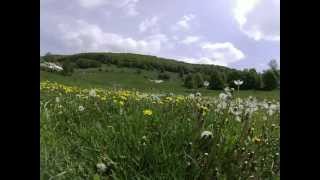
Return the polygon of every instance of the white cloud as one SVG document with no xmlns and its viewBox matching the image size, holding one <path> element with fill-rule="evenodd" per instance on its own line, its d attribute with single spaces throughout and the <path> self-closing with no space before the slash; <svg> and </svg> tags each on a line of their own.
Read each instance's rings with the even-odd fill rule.
<svg viewBox="0 0 320 180">
<path fill-rule="evenodd" d="M 186 38 L 181 41 L 181 43 L 187 45 L 192 44 L 199 41 L 200 39 L 200 37 L 196 36 L 187 36 Z"/>
<path fill-rule="evenodd" d="M 144 32 L 148 30 L 148 29 L 152 29 L 151 30 L 153 33 L 157 31 L 158 31 L 158 17 L 155 16 L 150 19 L 146 19 L 139 24 L 139 30 L 140 32 Z"/>
<path fill-rule="evenodd" d="M 125 12 L 126 10 L 127 15 L 131 16 L 135 16 L 139 14 L 139 13 L 136 9 L 136 4 L 140 1 L 138 0 L 122 0 L 122 5 L 120 6 L 125 7 Z M 116 1 L 120 1 L 118 0 L 113 0 Z"/>
<path fill-rule="evenodd" d="M 245 56 L 243 52 L 235 47 L 232 43 L 228 42 L 223 42 L 225 43 L 202 43 L 200 46 L 201 50 L 200 53 L 201 55 L 197 58 L 191 57 L 178 57 L 179 60 L 184 61 L 189 63 L 200 64 L 211 64 L 224 66 L 228 66 L 229 64 L 237 62 L 245 58 Z"/>
<path fill-rule="evenodd" d="M 233 11 L 234 17 L 239 25 L 241 31 L 249 37 L 257 41 L 261 40 L 278 41 L 280 40 L 280 0 L 236 0 L 235 7 Z"/>
<path fill-rule="evenodd" d="M 135 16 L 139 14 L 136 9 L 136 4 L 140 1 L 138 0 L 78 0 L 80 5 L 81 6 L 85 8 L 95 8 L 104 6 L 108 5 L 119 8 L 123 9 L 126 14 L 130 16 Z"/>
<path fill-rule="evenodd" d="M 67 47 L 79 51 L 83 50 L 88 51 L 101 51 L 124 52 L 128 52 L 150 54 L 157 54 L 163 47 L 163 43 L 168 43 L 167 35 L 161 34 L 156 34 L 145 38 L 140 40 L 129 37 L 124 37 L 119 34 L 106 32 L 102 30 L 99 26 L 88 23 L 82 20 L 77 20 L 75 24 L 59 24 L 58 27 L 60 33 L 61 41 L 64 42 Z"/>
<path fill-rule="evenodd" d="M 110 4 L 110 1 L 106 0 L 79 0 L 80 5 L 85 8 L 93 8 L 98 7 L 104 5 Z"/>
<path fill-rule="evenodd" d="M 205 57 L 209 58 L 211 63 L 216 64 L 218 64 L 227 66 L 228 64 L 236 62 L 245 58 L 245 56 L 243 52 L 235 47 L 234 46 L 232 43 L 228 42 L 223 42 L 225 43 L 203 43 L 201 46 L 201 48 Z M 206 62 L 209 62 L 208 58 L 207 60 L 206 58 Z"/>
<path fill-rule="evenodd" d="M 173 27 L 172 25 L 172 30 L 176 31 L 177 30 L 189 30 L 190 28 L 190 20 L 191 22 L 194 18 L 195 20 L 195 15 L 193 14 L 187 14 L 189 15 L 184 15 Z"/>
<path fill-rule="evenodd" d="M 175 34 L 172 38 L 173 40 L 178 41 L 179 39 L 180 38 L 176 35 Z"/>
</svg>

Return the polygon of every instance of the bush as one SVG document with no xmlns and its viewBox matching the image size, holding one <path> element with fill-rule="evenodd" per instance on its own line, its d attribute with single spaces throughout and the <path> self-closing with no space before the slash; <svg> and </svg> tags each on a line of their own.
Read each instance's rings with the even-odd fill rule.
<svg viewBox="0 0 320 180">
<path fill-rule="evenodd" d="M 83 69 L 90 68 L 96 68 L 101 67 L 101 63 L 95 60 L 87 59 L 83 58 L 79 58 L 76 62 L 76 63 L 78 67 Z"/>
<path fill-rule="evenodd" d="M 197 85 L 192 74 L 188 74 L 190 75 L 187 75 L 184 82 L 184 86 L 190 89 L 196 88 L 197 86 Z"/>
<path fill-rule="evenodd" d="M 196 73 L 194 76 L 194 81 L 196 85 L 197 88 L 199 88 L 203 87 L 204 80 L 202 74 L 200 73 Z"/>
<path fill-rule="evenodd" d="M 158 76 L 159 79 L 165 80 L 169 80 L 170 79 L 170 75 L 167 73 L 160 73 Z"/>
<path fill-rule="evenodd" d="M 71 76 L 73 74 L 74 70 L 75 64 L 70 62 L 64 62 L 62 65 L 63 70 L 61 72 L 62 75 L 67 76 Z"/>
</svg>

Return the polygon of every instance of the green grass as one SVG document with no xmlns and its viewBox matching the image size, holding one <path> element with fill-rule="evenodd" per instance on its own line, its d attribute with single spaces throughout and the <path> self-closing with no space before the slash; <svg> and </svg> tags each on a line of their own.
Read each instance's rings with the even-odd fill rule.
<svg viewBox="0 0 320 180">
<path fill-rule="evenodd" d="M 138 100 L 135 93 L 128 93 L 117 90 L 97 91 L 98 97 L 88 97 L 88 92 L 83 89 L 79 90 L 67 87 L 62 88 L 54 84 L 41 85 L 40 114 L 40 143 L 41 147 L 40 162 L 40 175 L 42 180 L 53 179 L 89 179 L 142 179 L 146 180 L 169 179 L 249 179 L 253 176 L 258 179 L 279 179 L 279 145 L 280 141 L 279 130 L 279 111 L 269 116 L 267 110 L 260 107 L 251 117 L 241 116 L 241 122 L 236 121 L 236 116 L 225 109 L 217 112 L 219 103 L 205 97 L 193 99 L 184 99 L 177 102 L 178 97 L 162 98 L 161 102 L 146 98 Z M 84 87 L 98 86 L 100 80 L 95 81 L 96 86 L 88 82 L 86 78 L 101 77 L 95 73 L 79 81 L 77 73 L 73 77 L 54 76 L 50 74 L 50 78 L 59 79 L 68 83 L 80 84 Z M 101 162 L 107 165 L 106 172 L 98 172 L 95 165 Z M 203 130 L 212 132 L 212 138 L 205 139 L 200 137 Z M 148 109 L 152 110 L 152 116 L 145 116 L 142 111 Z M 227 101 L 228 107 L 235 106 L 235 96 L 231 102 Z M 121 77 L 108 77 L 109 81 Z M 85 110 L 80 112 L 79 106 L 83 106 Z M 126 85 L 135 85 L 128 80 Z M 103 85 L 99 87 L 109 87 L 110 85 Z M 258 137 L 260 141 L 253 141 Z M 68 81 L 74 78 L 74 82 Z M 106 100 L 101 99 L 105 96 Z"/>
<path fill-rule="evenodd" d="M 104 65 L 101 72 L 96 69 L 89 69 L 85 70 L 77 69 L 72 76 L 62 76 L 58 74 L 42 71 L 40 71 L 40 76 L 41 80 L 48 80 L 61 83 L 68 85 L 76 86 L 86 88 L 91 88 L 95 87 L 100 88 L 108 88 L 113 87 L 129 89 L 136 89 L 143 92 L 162 93 L 191 94 L 190 93 L 200 92 L 206 96 L 217 96 L 221 91 L 208 90 L 203 88 L 199 89 L 188 89 L 183 87 L 183 83 L 176 73 L 170 73 L 171 79 L 162 83 L 158 84 L 149 81 L 149 79 L 157 79 L 158 72 L 154 71 L 149 71 L 141 70 L 141 74 L 136 73 L 137 69 L 131 68 L 118 68 L 114 66 L 108 66 Z M 260 99 L 266 98 L 267 99 L 279 99 L 279 90 L 269 91 L 262 91 L 247 90 L 243 91 L 240 91 L 239 96 L 240 97 L 254 96 Z M 107 68 L 107 72 L 105 71 Z"/>
<path fill-rule="evenodd" d="M 217 113 L 218 103 L 211 98 L 216 97 L 223 91 L 217 91 L 202 89 L 191 90 L 183 87 L 181 79 L 174 73 L 170 73 L 171 79 L 160 84 L 151 83 L 148 79 L 157 79 L 158 72 L 141 70 L 141 74 L 138 74 L 136 69 L 120 68 L 104 65 L 101 72 L 97 69 L 76 70 L 72 76 L 64 76 L 54 73 L 40 71 L 40 78 L 42 82 L 47 80 L 61 84 L 80 88 L 80 91 L 68 87 L 55 89 L 53 84 L 47 88 L 41 89 L 40 109 L 41 123 L 40 131 L 41 155 L 40 175 L 42 180 L 53 179 L 146 179 L 245 179 L 249 179 L 253 176 L 259 179 L 279 179 L 279 124 L 279 112 L 269 116 L 267 110 L 260 107 L 250 119 L 242 116 L 242 122 L 235 121 L 236 117 L 226 109 Z M 191 100 L 184 99 L 181 103 L 175 103 L 176 96 L 171 100 L 162 99 L 163 104 L 149 98 L 137 100 L 133 92 L 127 97 L 121 89 L 150 93 L 173 93 L 177 95 L 186 95 L 200 91 L 204 98 Z M 227 102 L 230 107 L 238 96 L 244 100 L 250 95 L 260 100 L 266 99 L 279 101 L 279 91 L 245 91 L 241 90 L 235 93 L 232 102 Z M 99 88 L 107 90 L 98 93 L 100 97 L 79 98 L 78 93 L 85 97 L 89 93 L 83 89 Z M 200 140 L 200 135 L 204 130 L 212 132 L 213 138 L 207 141 Z M 107 165 L 107 169 L 105 173 L 98 172 L 96 166 L 100 161 Z M 153 113 L 150 117 L 142 115 L 144 109 L 150 109 Z M 259 138 L 262 143 L 254 143 L 253 138 Z M 78 107 L 82 106 L 86 109 L 80 112 Z M 64 92 L 69 88 L 72 92 Z M 100 98 L 106 96 L 106 101 Z M 202 107 L 209 107 L 207 111 Z M 122 107 L 119 102 L 125 103 Z M 59 102 L 55 101 L 59 96 Z M 203 155 L 208 152 L 208 156 Z"/>
</svg>

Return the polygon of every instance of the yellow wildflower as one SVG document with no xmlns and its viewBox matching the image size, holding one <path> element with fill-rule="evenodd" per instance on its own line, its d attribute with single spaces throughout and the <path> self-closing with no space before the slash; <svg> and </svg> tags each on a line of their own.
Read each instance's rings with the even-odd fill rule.
<svg viewBox="0 0 320 180">
<path fill-rule="evenodd" d="M 152 110 L 148 109 L 144 110 L 143 109 L 143 114 L 146 116 L 151 116 L 152 114 Z"/>
</svg>

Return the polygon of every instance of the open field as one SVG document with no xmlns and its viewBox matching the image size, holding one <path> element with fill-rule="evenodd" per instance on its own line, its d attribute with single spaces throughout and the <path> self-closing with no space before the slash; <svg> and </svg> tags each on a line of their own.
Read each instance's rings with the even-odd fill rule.
<svg viewBox="0 0 320 180">
<path fill-rule="evenodd" d="M 169 73 L 171 77 L 170 80 L 164 82 L 159 84 L 153 83 L 148 79 L 157 79 L 158 72 L 154 71 L 149 71 L 141 70 L 141 74 L 137 74 L 137 69 L 131 68 L 117 68 L 114 66 L 103 66 L 101 71 L 95 68 L 83 70 L 84 69 L 77 69 L 72 76 L 62 76 L 58 74 L 42 71 L 40 72 L 40 76 L 41 80 L 47 80 L 62 83 L 68 85 L 81 87 L 86 88 L 107 88 L 114 87 L 128 89 L 133 90 L 135 89 L 143 92 L 162 93 L 173 93 L 187 95 L 191 93 L 201 92 L 204 96 L 216 96 L 222 91 L 214 90 L 209 90 L 202 88 L 193 90 L 182 87 L 183 83 L 176 73 Z M 279 90 L 265 91 L 246 90 L 241 92 L 237 96 L 242 97 L 254 96 L 260 99 L 278 99 L 279 101 L 280 95 Z"/>
<path fill-rule="evenodd" d="M 40 85 L 41 97 L 40 101 L 41 123 L 41 179 L 178 179 L 279 179 L 280 167 L 279 145 L 280 141 L 280 110 L 277 92 L 240 92 L 240 94 L 228 90 L 224 92 L 202 90 L 203 94 L 208 94 L 211 96 L 197 95 L 159 95 L 151 92 L 174 90 L 174 94 L 190 94 L 173 81 L 166 84 L 151 85 L 155 89 L 142 91 L 146 87 L 151 86 L 150 82 L 142 77 L 134 76 L 126 81 L 120 77 L 125 72 L 107 72 L 103 75 L 88 71 L 83 77 L 79 71 L 70 77 L 66 77 L 40 72 L 42 81 Z M 121 84 L 115 88 L 111 87 L 118 79 Z M 141 91 L 120 89 L 120 88 L 141 89 Z M 48 79 L 59 83 L 44 81 Z M 93 86 L 100 89 L 91 89 Z M 263 101 L 264 97 L 270 100 Z"/>
</svg>

